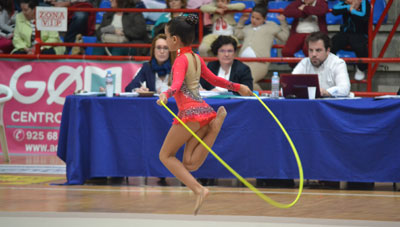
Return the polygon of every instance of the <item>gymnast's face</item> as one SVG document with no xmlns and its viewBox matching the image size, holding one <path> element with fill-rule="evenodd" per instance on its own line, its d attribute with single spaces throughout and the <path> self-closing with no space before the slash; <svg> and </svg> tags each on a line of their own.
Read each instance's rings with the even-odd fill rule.
<svg viewBox="0 0 400 227">
<path fill-rule="evenodd" d="M 325 61 L 328 56 L 330 52 L 330 48 L 326 49 L 325 48 L 323 40 L 319 40 L 317 41 L 308 43 L 308 49 L 309 57 L 311 62 L 314 67 L 318 67 Z"/>
<path fill-rule="evenodd" d="M 171 37 L 171 35 L 169 31 L 168 26 L 165 26 L 164 33 L 165 31 L 167 46 L 168 44 L 169 51 L 176 51 L 175 45 L 174 42 L 173 37 Z"/>
</svg>

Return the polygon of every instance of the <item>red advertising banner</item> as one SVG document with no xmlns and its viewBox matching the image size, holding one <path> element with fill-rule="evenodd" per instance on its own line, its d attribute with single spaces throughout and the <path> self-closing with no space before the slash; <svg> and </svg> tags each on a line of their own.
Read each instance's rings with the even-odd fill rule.
<svg viewBox="0 0 400 227">
<path fill-rule="evenodd" d="M 68 61 L 64 60 L 60 61 L 43 60 L 39 61 L 17 60 L 0 60 L 0 66 L 1 70 L 0 77 L 0 83 L 9 86 L 13 92 L 13 98 L 5 104 L 3 114 L 9 151 L 10 154 L 17 153 L 33 153 L 38 154 L 51 153 L 55 155 L 57 151 L 58 137 L 63 105 L 65 101 L 65 97 L 79 90 L 92 91 L 99 91 L 99 87 L 105 87 L 105 83 L 104 79 L 107 71 L 111 71 L 114 78 L 114 89 L 115 93 L 123 92 L 125 87 L 132 79 L 141 66 L 141 62 L 107 62 L 85 61 Z"/>
</svg>

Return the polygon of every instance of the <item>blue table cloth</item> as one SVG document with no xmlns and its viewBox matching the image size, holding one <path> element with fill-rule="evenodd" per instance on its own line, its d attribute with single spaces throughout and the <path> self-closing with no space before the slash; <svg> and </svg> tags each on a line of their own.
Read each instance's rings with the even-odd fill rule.
<svg viewBox="0 0 400 227">
<path fill-rule="evenodd" d="M 291 137 L 297 149 L 303 165 L 305 179 L 311 179 L 341 181 L 385 182 L 400 182 L 400 100 L 376 100 L 368 98 L 349 100 L 264 100 L 284 126 Z M 160 148 L 172 122 L 172 116 L 163 107 L 156 105 L 156 98 L 97 97 L 67 96 L 63 109 L 58 148 L 58 155 L 67 165 L 67 184 L 81 184 L 93 177 L 116 176 L 146 176 L 167 177 L 172 176 L 159 160 L 158 155 Z M 215 109 L 224 104 L 228 114 L 221 131 L 212 149 L 244 178 L 266 178 L 289 179 L 298 178 L 297 164 L 289 144 L 279 127 L 258 100 L 230 99 L 207 99 L 207 101 Z M 202 167 L 193 173 L 195 177 L 210 178 L 232 178 L 233 176 L 210 154 Z M 173 111 L 177 112 L 175 100 L 170 98 L 168 105 Z M 180 150 L 178 157 L 183 156 Z"/>
</svg>

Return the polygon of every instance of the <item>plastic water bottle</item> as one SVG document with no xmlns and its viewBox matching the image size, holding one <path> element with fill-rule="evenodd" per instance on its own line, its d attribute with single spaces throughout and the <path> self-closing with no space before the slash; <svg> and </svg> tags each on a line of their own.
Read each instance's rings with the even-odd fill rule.
<svg viewBox="0 0 400 227">
<path fill-rule="evenodd" d="M 278 73 L 279 72 L 273 72 L 273 75 L 271 79 L 271 98 L 279 98 L 279 89 L 280 79 Z"/>
<path fill-rule="evenodd" d="M 113 92 L 114 88 L 113 83 L 113 78 L 111 72 L 112 71 L 107 71 L 106 78 L 105 76 L 106 86 L 106 97 L 113 97 Z"/>
</svg>

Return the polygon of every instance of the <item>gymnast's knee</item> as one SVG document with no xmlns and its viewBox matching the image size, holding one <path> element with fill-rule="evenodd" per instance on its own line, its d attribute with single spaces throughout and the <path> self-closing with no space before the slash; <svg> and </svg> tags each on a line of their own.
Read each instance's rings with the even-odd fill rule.
<svg viewBox="0 0 400 227">
<path fill-rule="evenodd" d="M 185 162 L 184 160 L 183 164 L 186 169 L 191 172 L 198 170 L 200 166 L 198 165 L 196 165 L 191 162 Z"/>
</svg>

